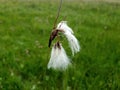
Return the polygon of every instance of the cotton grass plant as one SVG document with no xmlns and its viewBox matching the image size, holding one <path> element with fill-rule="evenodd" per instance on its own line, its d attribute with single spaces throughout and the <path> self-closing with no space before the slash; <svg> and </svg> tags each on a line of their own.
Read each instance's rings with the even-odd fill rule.
<svg viewBox="0 0 120 90">
<path fill-rule="evenodd" d="M 59 37 L 60 32 L 61 33 L 67 38 L 68 42 L 69 45 L 72 52 L 73 57 L 74 55 L 74 54 L 80 51 L 80 47 L 79 43 L 77 39 L 74 35 L 74 33 L 72 29 L 67 25 L 67 21 L 61 21 L 56 27 L 57 20 L 59 16 L 60 11 L 62 3 L 62 0 L 60 0 L 60 7 L 59 5 L 57 16 L 54 23 L 53 31 L 51 33 L 49 40 L 49 44 L 48 46 L 50 47 L 53 40 L 57 37 Z M 71 65 L 71 61 L 70 59 L 67 55 L 62 45 L 62 42 L 61 44 L 59 39 L 53 46 L 52 48 L 50 60 L 48 64 L 48 69 L 52 68 L 58 70 L 66 70 L 68 67 L 69 66 Z"/>
<path fill-rule="evenodd" d="M 59 70 L 63 70 L 67 69 L 67 67 L 71 65 L 70 59 L 68 57 L 62 45 L 62 42 L 61 44 L 58 40 L 53 46 L 52 48 L 50 60 L 48 64 L 48 69 L 52 68 L 55 69 Z M 74 35 L 74 33 L 72 29 L 68 26 L 66 21 L 61 21 L 57 26 L 52 32 L 50 36 L 49 43 L 49 48 L 52 42 L 53 39 L 54 41 L 55 37 L 58 37 L 59 36 L 59 32 L 63 34 L 67 39 L 73 55 L 75 54 L 73 53 L 76 53 L 80 51 L 80 47 L 79 43 L 77 39 Z"/>
</svg>

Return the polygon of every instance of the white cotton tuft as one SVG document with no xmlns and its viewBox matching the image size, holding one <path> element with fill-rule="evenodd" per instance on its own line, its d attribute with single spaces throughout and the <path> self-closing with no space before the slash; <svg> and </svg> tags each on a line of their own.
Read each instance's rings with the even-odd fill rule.
<svg viewBox="0 0 120 90">
<path fill-rule="evenodd" d="M 65 33 L 65 35 L 69 43 L 69 45 L 72 51 L 73 57 L 74 55 L 74 53 L 76 53 L 80 51 L 80 48 L 79 43 L 75 36 L 73 34 L 69 33 Z"/>
<path fill-rule="evenodd" d="M 48 69 L 53 68 L 53 69 L 64 70 L 71 64 L 70 61 L 70 59 L 68 58 L 64 49 L 61 44 L 60 47 L 59 47 L 55 45 L 55 46 L 52 47 L 51 56 L 50 60 L 48 64 Z"/>
<path fill-rule="evenodd" d="M 77 39 L 74 35 L 74 33 L 72 29 L 67 25 L 66 21 L 62 21 L 58 24 L 57 29 L 62 29 L 64 31 L 64 35 L 65 35 L 69 43 L 69 45 L 72 51 L 73 56 L 75 52 L 76 53 L 80 51 L 80 47 L 79 43 Z"/>
<path fill-rule="evenodd" d="M 74 33 L 72 29 L 67 25 L 67 21 L 62 21 L 57 25 L 57 29 L 61 29 L 65 31 L 63 32 L 71 32 L 73 34 Z"/>
</svg>

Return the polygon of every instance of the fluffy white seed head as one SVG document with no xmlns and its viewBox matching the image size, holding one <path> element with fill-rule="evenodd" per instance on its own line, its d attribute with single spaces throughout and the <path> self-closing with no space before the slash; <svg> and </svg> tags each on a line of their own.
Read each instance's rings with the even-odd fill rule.
<svg viewBox="0 0 120 90">
<path fill-rule="evenodd" d="M 66 54 L 65 50 L 64 49 L 60 43 L 60 47 L 56 46 L 56 43 L 52 48 L 50 60 L 48 64 L 48 69 L 52 68 L 55 69 L 60 70 L 64 70 L 71 64 L 70 61 L 70 60 Z"/>
<path fill-rule="evenodd" d="M 79 43 L 77 39 L 74 35 L 73 30 L 68 26 L 66 21 L 62 21 L 58 24 L 57 29 L 62 29 L 64 31 L 64 35 L 65 35 L 69 43 L 69 45 L 72 51 L 73 56 L 75 52 L 76 53 L 80 51 L 80 47 Z"/>
</svg>

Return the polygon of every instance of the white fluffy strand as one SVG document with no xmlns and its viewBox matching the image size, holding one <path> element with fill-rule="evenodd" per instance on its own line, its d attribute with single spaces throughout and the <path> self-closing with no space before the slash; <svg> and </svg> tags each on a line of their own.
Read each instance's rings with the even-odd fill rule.
<svg viewBox="0 0 120 90">
<path fill-rule="evenodd" d="M 80 51 L 80 48 L 79 43 L 75 36 L 74 35 L 69 33 L 65 33 L 66 38 L 67 37 L 69 44 L 70 47 L 72 51 L 73 57 L 74 55 L 74 53 L 76 53 Z"/>
<path fill-rule="evenodd" d="M 70 64 L 70 59 L 68 58 L 64 49 L 61 44 L 60 47 L 61 48 L 53 46 L 52 48 L 50 60 L 48 64 L 48 69 L 53 68 L 54 69 L 61 70 L 65 70 L 71 63 Z"/>
<path fill-rule="evenodd" d="M 57 25 L 57 29 L 61 29 L 65 31 L 66 32 L 71 32 L 73 34 L 74 33 L 72 29 L 67 25 L 67 21 L 62 21 Z"/>
<path fill-rule="evenodd" d="M 73 34 L 74 34 L 73 30 L 67 25 L 67 21 L 62 21 L 57 25 L 57 29 L 62 29 L 64 31 L 64 35 L 65 35 L 69 43 L 69 45 L 72 51 L 73 56 L 75 52 L 76 53 L 80 51 L 80 47 L 79 43 L 77 39 Z"/>
</svg>

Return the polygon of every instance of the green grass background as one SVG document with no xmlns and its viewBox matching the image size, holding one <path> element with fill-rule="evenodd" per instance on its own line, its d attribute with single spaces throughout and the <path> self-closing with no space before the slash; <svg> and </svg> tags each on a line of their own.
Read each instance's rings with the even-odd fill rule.
<svg viewBox="0 0 120 90">
<path fill-rule="evenodd" d="M 120 90 L 120 3 L 98 2 L 86 2 L 77 0 L 71 1 L 67 1 L 69 0 L 63 1 L 62 7 L 58 21 L 61 21 L 66 15 L 68 24 L 73 30 L 80 43 L 81 50 L 73 58 L 65 38 L 63 41 L 63 46 L 69 56 L 72 60 L 72 67 L 63 72 L 51 70 L 47 70 L 47 64 L 49 60 L 50 56 L 51 49 L 48 48 L 48 42 L 49 36 L 51 32 L 58 8 L 59 4 L 59 1 L 47 0 L 1 0 L 0 3 L 0 90 Z"/>
</svg>

